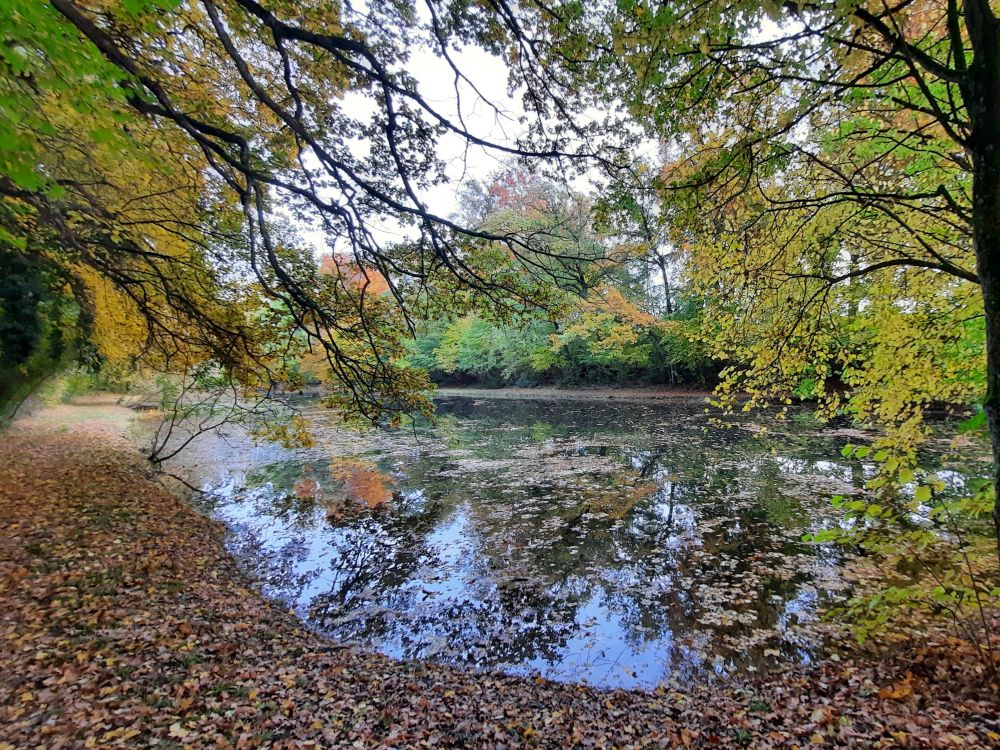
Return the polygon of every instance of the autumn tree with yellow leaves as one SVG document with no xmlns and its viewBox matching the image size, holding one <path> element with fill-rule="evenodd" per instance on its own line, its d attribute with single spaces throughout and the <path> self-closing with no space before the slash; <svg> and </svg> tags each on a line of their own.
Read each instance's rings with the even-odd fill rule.
<svg viewBox="0 0 1000 750">
<path fill-rule="evenodd" d="M 580 107 L 609 111 L 604 133 L 615 133 L 615 125 L 660 142 L 664 167 L 653 184 L 662 199 L 662 223 L 698 291 L 706 296 L 709 320 L 702 333 L 715 355 L 731 363 L 720 396 L 730 406 L 738 392 L 758 403 L 780 403 L 800 395 L 819 399 L 826 415 L 840 412 L 890 428 L 890 436 L 873 448 L 883 467 L 879 482 L 901 489 L 914 481 L 914 449 L 927 434 L 922 415 L 931 402 L 980 403 L 993 439 L 994 487 L 1000 486 L 1000 166 L 1000 19 L 989 0 L 882 0 L 674 2 L 625 1 L 598 7 L 569 0 L 552 5 L 547 39 L 562 72 L 592 94 Z M 994 532 L 1000 531 L 1000 510 L 990 489 L 979 505 L 993 508 Z M 638 175 L 634 169 L 621 182 L 628 191 Z M 935 491 L 930 481 L 917 489 L 921 498 Z"/>
<path fill-rule="evenodd" d="M 458 46 L 474 43 L 514 61 L 511 74 L 540 85 L 547 73 L 530 63 L 529 29 L 500 7 L 431 4 L 421 15 L 405 5 L 385 5 L 360 14 L 334 3 L 147 0 L 17 0 L 7 5 L 0 27 L 4 42 L 0 56 L 0 222 L 4 252 L 40 262 L 62 280 L 57 289 L 75 299 L 81 327 L 104 363 L 126 362 L 175 373 L 214 366 L 245 390 L 265 389 L 288 378 L 286 363 L 305 355 L 322 359 L 338 407 L 366 419 L 428 409 L 425 376 L 400 360 L 414 299 L 426 301 L 431 280 L 442 290 L 472 289 L 498 306 L 531 303 L 541 286 L 526 281 L 514 262 L 532 249 L 518 233 L 463 226 L 428 209 L 424 193 L 444 177 L 435 144 L 446 134 L 503 154 L 551 162 L 580 155 L 583 135 L 564 122 L 553 130 L 544 149 L 486 141 L 434 107 L 405 69 L 409 56 L 427 48 L 453 64 Z M 357 284 L 350 273 L 322 273 L 292 227 L 320 230 L 330 248 L 385 280 L 385 290 Z M 402 246 L 384 242 L 378 228 L 388 222 L 399 226 L 410 238 Z M 348 95 L 366 98 L 372 111 L 360 113 L 343 105 Z"/>
</svg>

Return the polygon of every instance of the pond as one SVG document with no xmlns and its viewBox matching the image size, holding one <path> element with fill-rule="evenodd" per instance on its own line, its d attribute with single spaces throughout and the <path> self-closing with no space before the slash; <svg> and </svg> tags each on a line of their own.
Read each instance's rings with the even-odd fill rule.
<svg viewBox="0 0 1000 750">
<path fill-rule="evenodd" d="M 857 491 L 872 468 L 839 456 L 851 432 L 822 429 L 797 417 L 780 423 L 713 425 L 698 397 L 655 402 L 448 398 L 437 399 L 437 424 L 390 431 L 355 432 L 336 426 L 323 409 L 307 404 L 319 442 L 307 451 L 251 445 L 244 439 L 206 441 L 181 460 L 209 494 L 208 511 L 229 525 L 231 548 L 247 562 L 267 593 L 291 607 L 311 627 L 341 642 L 403 658 L 422 658 L 609 687 L 654 687 L 815 659 L 822 646 L 816 611 L 845 595 L 849 586 L 838 549 L 803 543 L 802 534 L 838 522 L 828 498 Z M 961 484 L 964 475 L 949 472 L 952 481 Z"/>
</svg>

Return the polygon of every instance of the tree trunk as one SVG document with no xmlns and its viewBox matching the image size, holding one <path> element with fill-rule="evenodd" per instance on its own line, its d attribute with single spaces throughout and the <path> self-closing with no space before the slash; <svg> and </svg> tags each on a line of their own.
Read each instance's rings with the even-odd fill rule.
<svg viewBox="0 0 1000 750">
<path fill-rule="evenodd" d="M 665 315 L 672 315 L 674 311 L 671 298 L 672 293 L 666 260 L 661 256 L 657 252 L 656 261 L 661 273 L 664 288 L 665 310 Z"/>
<path fill-rule="evenodd" d="M 968 86 L 963 92 L 972 127 L 972 133 L 967 145 L 973 160 L 972 224 L 978 272 L 983 295 L 986 326 L 987 388 L 984 409 L 988 421 L 993 457 L 992 477 L 996 495 L 1000 499 L 1000 28 L 987 0 L 971 0 L 966 6 L 966 20 L 974 56 L 968 71 Z M 997 537 L 997 552 L 1000 559 L 1000 503 L 995 498 L 993 512 L 994 531 Z"/>
<path fill-rule="evenodd" d="M 973 216 L 978 272 L 983 293 L 986 327 L 987 387 L 984 409 L 988 422 L 993 455 L 992 478 L 997 497 L 1000 497 L 1000 148 L 996 148 L 994 157 L 981 166 L 977 163 L 974 183 Z M 993 512 L 994 530 L 997 536 L 997 552 L 1000 559 L 1000 503 L 995 500 Z"/>
</svg>

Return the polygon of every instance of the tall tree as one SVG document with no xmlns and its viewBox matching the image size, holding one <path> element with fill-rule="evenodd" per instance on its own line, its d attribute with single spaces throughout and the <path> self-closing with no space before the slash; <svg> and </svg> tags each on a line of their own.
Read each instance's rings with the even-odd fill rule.
<svg viewBox="0 0 1000 750">
<path fill-rule="evenodd" d="M 614 250 L 594 228 L 592 201 L 586 196 L 522 167 L 507 165 L 494 173 L 486 182 L 468 181 L 460 190 L 457 218 L 465 224 L 494 235 L 518 239 L 524 246 L 516 255 L 516 265 L 545 285 L 583 297 L 619 270 L 625 255 Z"/>
<path fill-rule="evenodd" d="M 597 95 L 621 104 L 667 145 L 670 167 L 664 174 L 664 194 L 680 234 L 686 224 L 693 244 L 706 229 L 723 247 L 731 278 L 742 272 L 746 289 L 758 278 L 774 299 L 825 301 L 825 291 L 873 275 L 901 287 L 917 275 L 942 280 L 925 282 L 963 301 L 967 316 L 985 315 L 987 384 L 984 401 L 994 452 L 994 484 L 1000 487 L 1000 24 L 989 0 L 860 0 L 699 2 L 627 0 L 596 9 L 574 0 L 550 7 L 550 49 L 582 83 L 600 82 Z M 811 315 L 790 315 L 778 325 L 787 340 L 807 340 L 818 307 L 799 306 Z M 775 285 L 767 277 L 771 259 L 788 274 Z M 968 301 L 964 285 L 978 287 L 983 307 Z M 993 512 L 1000 553 L 1000 505 Z M 789 253 L 800 261 L 793 273 Z"/>
</svg>

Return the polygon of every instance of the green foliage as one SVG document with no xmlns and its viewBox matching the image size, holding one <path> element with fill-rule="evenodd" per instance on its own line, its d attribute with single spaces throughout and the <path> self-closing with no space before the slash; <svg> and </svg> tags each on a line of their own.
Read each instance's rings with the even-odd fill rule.
<svg viewBox="0 0 1000 750">
<path fill-rule="evenodd" d="M 534 384 L 544 379 L 552 364 L 546 355 L 551 351 L 550 336 L 554 326 L 544 320 L 526 319 L 519 326 L 491 322 L 472 313 L 449 321 L 442 320 L 427 324 L 411 345 L 410 364 L 427 370 L 441 381 L 471 379 L 492 385 L 514 384 L 523 385 Z"/>
<path fill-rule="evenodd" d="M 45 404 L 54 404 L 70 402 L 75 398 L 97 392 L 127 393 L 132 384 L 119 381 L 109 373 L 85 369 L 80 367 L 68 367 L 47 378 L 37 391 L 38 398 Z"/>
<path fill-rule="evenodd" d="M 71 361 L 74 355 L 82 355 L 79 338 L 75 332 L 79 312 L 72 299 L 63 291 L 64 284 L 57 270 L 42 260 L 22 253 L 15 245 L 0 242 L 0 415 L 13 410 L 23 398 L 48 377 Z"/>
<path fill-rule="evenodd" d="M 670 259 L 655 254 L 652 243 L 629 240 L 633 227 L 616 223 L 606 205 L 592 206 L 589 200 L 521 169 L 503 168 L 496 173 L 489 184 L 473 182 L 463 186 L 461 217 L 482 227 L 514 233 L 529 245 L 514 262 L 518 273 L 529 283 L 543 284 L 549 289 L 545 315 L 532 308 L 498 310 L 491 300 L 473 300 L 460 312 L 444 310 L 438 318 L 424 322 L 407 358 L 410 365 L 430 371 L 437 380 L 475 381 L 492 385 L 551 383 L 703 383 L 713 374 L 706 350 L 697 340 L 701 310 L 695 299 L 668 287 Z M 620 196 L 632 222 L 638 205 Z M 473 250 L 496 252 L 497 246 L 480 242 Z"/>
<path fill-rule="evenodd" d="M 696 321 L 665 320 L 649 316 L 636 317 L 635 311 L 616 317 L 602 301 L 593 305 L 582 303 L 555 321 L 526 316 L 513 324 L 496 323 L 473 313 L 449 321 L 441 320 L 426 324 L 410 347 L 409 364 L 429 371 L 438 382 L 473 381 L 493 386 L 506 385 L 643 382 L 660 383 L 703 383 L 712 370 L 703 350 L 693 339 Z"/>
<path fill-rule="evenodd" d="M 867 445 L 845 445 L 841 455 L 874 463 L 875 469 L 863 495 L 848 497 L 837 495 L 831 501 L 844 512 L 842 524 L 805 535 L 805 541 L 837 544 L 849 550 L 862 551 L 879 566 L 880 585 L 868 586 L 832 613 L 850 620 L 860 643 L 887 630 L 908 629 L 915 618 L 926 615 L 947 617 L 973 642 L 988 650 L 991 635 L 984 628 L 984 613 L 1000 605 L 1000 590 L 995 586 L 996 568 L 990 536 L 990 519 L 995 499 L 993 484 L 983 480 L 955 490 L 934 474 L 901 462 L 891 451 Z"/>
</svg>

